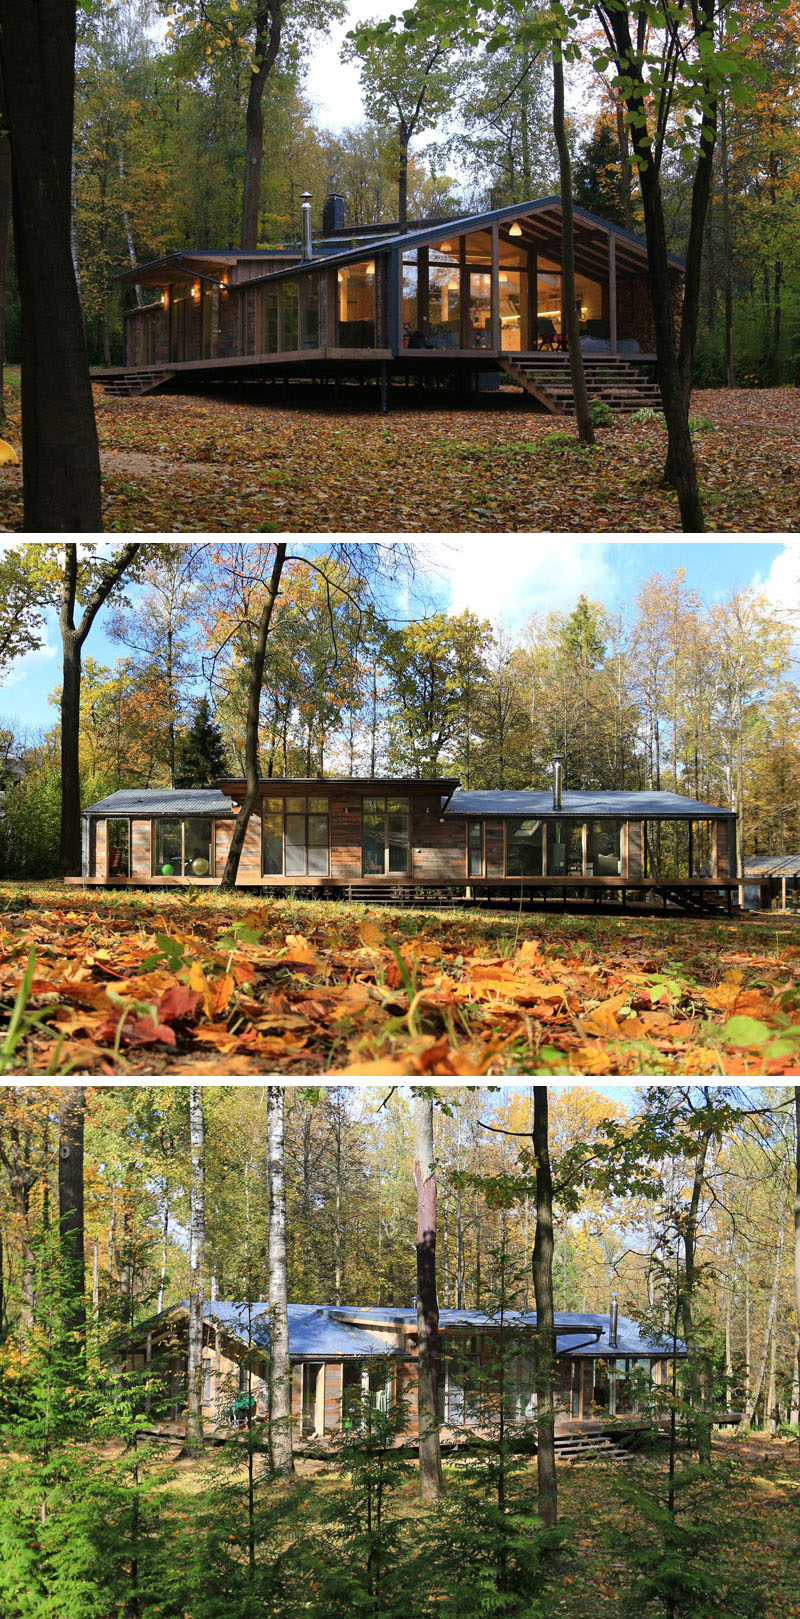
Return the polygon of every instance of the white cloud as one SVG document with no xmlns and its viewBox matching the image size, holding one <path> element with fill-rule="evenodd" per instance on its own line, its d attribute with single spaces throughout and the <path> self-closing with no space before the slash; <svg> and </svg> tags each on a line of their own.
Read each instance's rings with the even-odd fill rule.
<svg viewBox="0 0 800 1619">
<path fill-rule="evenodd" d="M 511 627 L 522 625 L 535 613 L 571 610 L 580 594 L 611 605 L 620 592 L 621 582 L 610 553 L 610 542 L 525 537 L 521 539 L 487 535 L 482 538 L 458 540 L 439 546 L 429 541 L 429 554 L 449 593 L 447 611 L 454 615 L 468 608 L 493 622 L 501 619 Z"/>
<path fill-rule="evenodd" d="M 774 606 L 782 618 L 793 617 L 800 623 L 800 539 L 792 538 L 784 541 L 780 553 L 773 560 L 766 578 L 758 572 L 752 581 L 752 588 L 766 597 Z"/>
<path fill-rule="evenodd" d="M 0 690 L 4 692 L 10 688 L 24 684 L 43 662 L 49 662 L 58 656 L 59 648 L 46 640 L 42 644 L 15 660 L 3 674 L 0 684 Z"/>
</svg>

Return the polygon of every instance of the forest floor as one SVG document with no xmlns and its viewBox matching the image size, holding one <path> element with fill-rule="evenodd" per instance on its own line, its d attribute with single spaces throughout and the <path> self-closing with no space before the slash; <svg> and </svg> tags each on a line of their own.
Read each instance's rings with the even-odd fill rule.
<svg viewBox="0 0 800 1619">
<path fill-rule="evenodd" d="M 0 1005 L 6 1030 L 0 1049 L 0 1073 L 116 1075 L 443 1076 L 780 1076 L 800 1074 L 800 917 L 774 914 L 732 919 L 497 912 L 480 914 L 466 907 L 440 912 L 184 889 L 168 891 L 79 889 L 55 882 L 0 883 Z"/>
<path fill-rule="evenodd" d="M 744 1439 L 727 1436 L 715 1439 L 713 1464 L 707 1480 L 692 1487 L 691 1500 L 679 1489 L 678 1496 L 690 1518 L 708 1523 L 709 1546 L 705 1558 L 713 1558 L 718 1591 L 732 1574 L 765 1591 L 764 1619 L 793 1619 L 800 1614 L 800 1562 L 797 1557 L 800 1487 L 796 1438 L 773 1438 L 755 1434 Z M 543 1612 L 566 1619 L 619 1619 L 632 1576 L 614 1535 L 647 1529 L 636 1492 L 663 1499 L 666 1491 L 666 1452 L 656 1457 L 639 1456 L 623 1467 L 598 1460 L 558 1466 L 559 1514 L 566 1541 L 553 1566 L 548 1568 Z M 163 1487 L 175 1507 L 189 1499 L 194 1511 L 223 1475 L 229 1494 L 245 1485 L 247 1465 L 238 1466 L 227 1450 L 223 1458 L 217 1450 L 200 1459 L 169 1463 Z M 315 1535 L 330 1517 L 335 1494 L 341 1488 L 335 1464 L 311 1474 L 301 1461 L 297 1469 L 305 1536 Z M 392 1517 L 408 1521 L 415 1541 L 419 1531 L 419 1501 L 416 1465 L 410 1466 L 408 1479 L 386 1509 Z M 535 1510 L 535 1461 L 515 1471 L 511 1494 L 520 1507 Z M 459 1473 L 444 1464 L 446 1497 L 464 1485 Z M 291 1514 L 291 1486 L 269 1486 L 286 1490 L 287 1514 Z M 642 1617 L 664 1611 L 657 1606 L 642 1608 Z M 679 1452 L 679 1478 L 684 1459 Z"/>
<path fill-rule="evenodd" d="M 94 387 L 103 470 L 104 527 L 115 532 L 294 532 L 301 533 L 678 531 L 680 524 L 676 498 L 661 482 L 667 441 L 662 422 L 619 419 L 599 433 L 595 449 L 579 448 L 572 426 L 511 399 L 484 395 L 481 408 L 442 408 L 433 392 L 412 409 L 403 403 L 383 418 L 371 404 L 278 406 L 250 401 L 245 388 L 225 397 L 160 395 L 113 399 Z M 800 530 L 800 391 L 789 387 L 766 390 L 697 390 L 693 396 L 694 438 L 708 529 L 765 532 Z M 21 466 L 0 466 L 0 531 L 15 531 L 22 526 Z M 21 451 L 19 368 L 7 369 L 7 422 L 2 435 Z"/>
</svg>

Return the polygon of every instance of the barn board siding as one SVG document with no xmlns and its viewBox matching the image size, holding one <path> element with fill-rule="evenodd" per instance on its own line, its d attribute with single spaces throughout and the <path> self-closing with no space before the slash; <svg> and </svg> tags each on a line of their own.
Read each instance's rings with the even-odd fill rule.
<svg viewBox="0 0 800 1619">
<path fill-rule="evenodd" d="M 327 1362 L 325 1366 L 324 1432 L 338 1432 L 342 1426 L 343 1362 Z"/>
<path fill-rule="evenodd" d="M 434 796 L 428 795 L 412 804 L 412 875 L 419 881 L 449 880 L 463 882 L 466 877 L 466 819 L 462 816 L 441 821 L 441 794 Z"/>
<path fill-rule="evenodd" d="M 131 876 L 150 876 L 152 871 L 152 848 L 151 835 L 152 821 L 148 820 L 131 820 Z"/>
<path fill-rule="evenodd" d="M 644 877 L 644 823 L 640 821 L 630 821 L 626 823 L 627 845 L 627 856 L 623 875 L 633 878 Z"/>
<path fill-rule="evenodd" d="M 107 876 L 107 820 L 98 818 L 96 825 L 96 836 L 95 849 L 96 871 L 97 875 Z"/>
<path fill-rule="evenodd" d="M 487 877 L 502 877 L 504 873 L 504 830 L 503 821 L 486 819 L 484 824 L 485 830 L 485 868 Z"/>
<path fill-rule="evenodd" d="M 359 879 L 362 873 L 362 795 L 360 791 L 346 793 L 340 792 L 329 799 L 330 831 L 330 872 L 332 877 L 348 881 Z"/>
</svg>

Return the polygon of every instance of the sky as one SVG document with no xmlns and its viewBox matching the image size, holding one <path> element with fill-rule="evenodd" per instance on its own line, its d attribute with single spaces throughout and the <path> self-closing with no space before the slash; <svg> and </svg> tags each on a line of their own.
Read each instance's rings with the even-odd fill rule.
<svg viewBox="0 0 800 1619">
<path fill-rule="evenodd" d="M 467 608 L 513 631 L 523 628 L 534 612 L 570 611 L 581 593 L 613 610 L 634 598 L 641 583 L 653 572 L 667 574 L 684 567 L 687 581 L 708 606 L 740 587 L 764 591 L 779 612 L 800 611 L 800 540 L 725 540 L 697 542 L 682 540 L 599 540 L 562 537 L 504 537 L 488 535 L 474 538 L 458 536 L 416 542 L 421 582 L 433 608 L 455 614 Z M 55 613 L 49 613 L 42 645 L 8 669 L 0 690 L 0 722 L 32 737 L 55 724 L 56 711 L 46 699 L 60 679 L 60 643 Z M 112 665 L 123 650 L 105 634 L 108 613 L 99 615 L 83 654 Z M 415 615 L 414 597 L 399 597 L 396 608 L 400 618 Z"/>
</svg>

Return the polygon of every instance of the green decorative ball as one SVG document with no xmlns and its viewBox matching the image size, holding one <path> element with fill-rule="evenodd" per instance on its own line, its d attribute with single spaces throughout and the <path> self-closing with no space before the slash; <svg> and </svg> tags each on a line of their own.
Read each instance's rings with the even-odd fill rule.
<svg viewBox="0 0 800 1619">
<path fill-rule="evenodd" d="M 174 874 L 174 866 L 170 863 L 165 863 L 161 869 L 161 875 L 170 876 Z"/>
<path fill-rule="evenodd" d="M 205 858 L 201 857 L 196 859 L 192 863 L 192 873 L 198 877 L 208 876 L 210 869 L 209 861 Z"/>
</svg>

